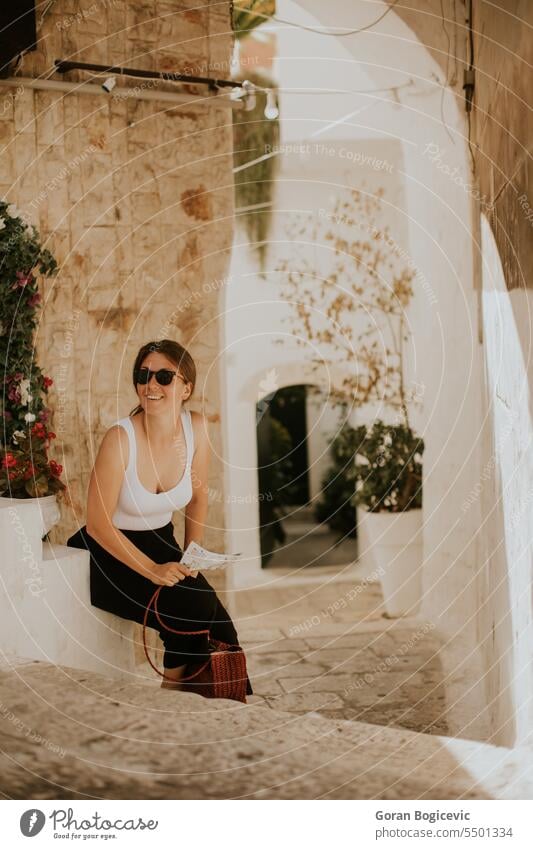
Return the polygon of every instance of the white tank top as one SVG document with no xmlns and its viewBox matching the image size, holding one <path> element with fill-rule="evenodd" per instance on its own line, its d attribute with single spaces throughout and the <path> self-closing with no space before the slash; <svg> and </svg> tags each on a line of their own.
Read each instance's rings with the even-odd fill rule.
<svg viewBox="0 0 533 849">
<path fill-rule="evenodd" d="M 114 526 L 120 529 L 135 530 L 157 529 L 166 525 L 171 520 L 173 511 L 182 509 L 192 499 L 192 488 L 191 467 L 194 450 L 194 439 L 191 415 L 189 410 L 182 408 L 181 417 L 186 443 L 186 466 L 182 477 L 176 486 L 169 490 L 159 493 L 154 493 L 148 490 L 141 484 L 137 474 L 137 448 L 135 432 L 132 419 L 128 416 L 115 422 L 127 431 L 129 439 L 129 458 L 115 511 L 112 520 Z"/>
</svg>

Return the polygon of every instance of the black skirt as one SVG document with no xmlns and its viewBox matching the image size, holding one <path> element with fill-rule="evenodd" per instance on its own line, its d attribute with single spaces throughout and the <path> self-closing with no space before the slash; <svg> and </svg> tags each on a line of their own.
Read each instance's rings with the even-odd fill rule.
<svg viewBox="0 0 533 849">
<path fill-rule="evenodd" d="M 90 550 L 90 595 L 92 605 L 126 619 L 143 623 L 146 607 L 158 586 L 131 568 L 102 547 L 83 527 L 67 540 L 68 546 Z M 188 577 L 172 586 L 161 586 L 158 602 L 158 612 L 163 623 L 175 629 L 193 631 L 208 628 L 213 638 L 229 643 L 239 644 L 237 632 L 229 615 L 203 574 L 199 572 L 196 578 Z M 207 634 L 175 635 L 160 625 L 151 606 L 146 625 L 158 631 L 165 647 L 164 666 L 168 669 L 190 663 L 198 663 L 209 658 L 208 638 Z M 175 539 L 173 523 L 169 523 L 161 528 L 140 531 L 119 529 L 132 543 L 157 564 L 181 560 L 183 551 Z M 252 696 L 253 692 L 249 678 L 247 682 L 247 694 Z"/>
</svg>

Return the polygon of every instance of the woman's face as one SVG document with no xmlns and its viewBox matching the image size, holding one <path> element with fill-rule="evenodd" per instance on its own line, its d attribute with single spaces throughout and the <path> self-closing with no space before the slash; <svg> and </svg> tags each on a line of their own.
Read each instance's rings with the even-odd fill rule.
<svg viewBox="0 0 533 849">
<path fill-rule="evenodd" d="M 178 373 L 173 376 L 171 383 L 167 385 L 160 385 L 157 381 L 155 375 L 151 375 L 148 384 L 137 383 L 136 388 L 140 403 L 144 410 L 150 414 L 164 413 L 179 408 L 182 402 L 190 396 L 191 384 L 186 382 L 179 369 L 173 362 L 160 352 L 151 352 L 143 360 L 140 367 L 149 369 L 156 372 L 161 369 L 167 369 Z"/>
</svg>

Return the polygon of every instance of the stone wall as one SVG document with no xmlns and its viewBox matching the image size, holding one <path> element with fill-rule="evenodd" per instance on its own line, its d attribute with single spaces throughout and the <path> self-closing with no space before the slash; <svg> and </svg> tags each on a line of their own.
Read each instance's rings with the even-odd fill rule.
<svg viewBox="0 0 533 849">
<path fill-rule="evenodd" d="M 503 266 L 508 289 L 533 288 L 533 198 L 531 191 L 533 180 L 531 91 L 533 84 L 533 40 L 530 35 L 533 24 L 533 4 L 527 0 L 501 0 L 496 4 L 474 3 L 474 56 L 476 71 L 474 130 L 476 170 L 481 195 L 490 208 L 489 218 Z"/>
<path fill-rule="evenodd" d="M 475 88 L 470 133 L 472 155 L 475 161 L 475 173 L 470 176 L 470 181 L 479 191 L 483 211 L 487 212 L 502 261 L 508 289 L 533 286 L 533 241 L 531 237 L 533 222 L 533 200 L 530 189 L 533 177 L 533 161 L 531 153 L 532 121 L 530 103 L 530 95 L 533 84 L 533 40 L 530 34 L 533 23 L 533 4 L 528 0 L 498 0 L 490 4 L 473 0 L 473 63 L 475 71 Z M 462 86 L 463 72 L 470 62 L 470 48 L 465 6 L 452 0 L 442 3 L 438 0 L 414 0 L 408 9 L 403 3 L 395 8 L 395 13 L 406 22 L 431 53 L 450 82 Z M 443 30 L 446 34 L 446 49 L 441 37 Z M 441 27 L 435 25 L 440 18 Z"/>
<path fill-rule="evenodd" d="M 219 347 L 218 302 L 230 255 L 233 202 L 231 110 L 227 107 L 192 103 L 181 105 L 126 96 L 124 86 L 155 91 L 152 81 L 124 78 L 110 95 L 31 90 L 28 86 L 1 90 L 0 129 L 2 144 L 6 144 L 0 190 L 34 221 L 61 266 L 57 277 L 42 282 L 44 305 L 37 341 L 38 362 L 55 381 L 48 398 L 54 412 L 52 427 L 58 436 L 53 456 L 63 464 L 73 506 L 62 505 L 62 523 L 52 531 L 53 542 L 62 542 L 85 518 L 86 491 L 94 458 L 104 432 L 114 420 L 127 414 L 137 404 L 130 373 L 138 347 L 150 339 L 166 337 L 178 340 L 191 351 L 200 373 L 190 409 L 201 409 L 210 416 L 213 453 L 209 484 L 215 494 L 221 492 L 222 476 L 217 356 Z M 16 73 L 21 76 L 73 81 L 90 80 L 87 72 L 52 73 L 56 58 L 207 75 L 228 76 L 232 42 L 229 4 L 209 2 L 201 6 L 188 0 L 161 2 L 154 0 L 57 0 L 45 13 L 39 31 L 38 51 L 26 54 Z M 205 544 L 221 544 L 224 520 L 222 498 L 212 498 Z M 183 87 L 166 83 L 156 88 L 183 92 Z M 206 86 L 188 90 L 205 100 Z"/>
</svg>

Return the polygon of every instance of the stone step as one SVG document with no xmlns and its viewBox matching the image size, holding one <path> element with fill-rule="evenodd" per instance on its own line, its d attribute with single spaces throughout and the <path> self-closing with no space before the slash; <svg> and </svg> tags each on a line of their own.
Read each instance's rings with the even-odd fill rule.
<svg viewBox="0 0 533 849">
<path fill-rule="evenodd" d="M 297 716 L 257 705 L 206 699 L 196 695 L 158 689 L 142 684 L 122 683 L 99 674 L 37 662 L 0 673 L 0 721 L 4 738 L 0 757 L 3 793 L 14 799 L 42 798 L 253 799 L 508 799 L 531 799 L 533 787 L 533 763 L 528 752 L 515 751 L 475 742 L 420 734 L 356 722 L 329 720 L 309 713 Z"/>
</svg>

